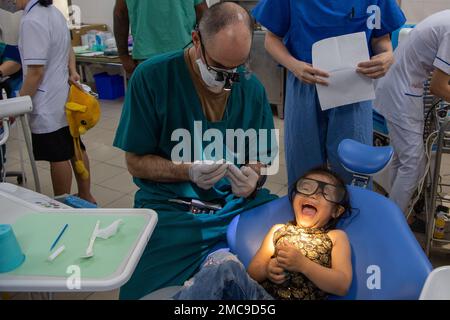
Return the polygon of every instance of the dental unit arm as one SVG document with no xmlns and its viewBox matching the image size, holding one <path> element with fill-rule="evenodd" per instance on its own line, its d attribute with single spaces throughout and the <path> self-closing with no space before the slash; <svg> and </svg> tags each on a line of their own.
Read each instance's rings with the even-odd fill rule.
<svg viewBox="0 0 450 320">
<path fill-rule="evenodd" d="M 28 95 L 23 97 L 20 97 L 3 100 L 0 101 L 0 118 L 3 124 L 4 132 L 2 139 L 0 139 L 0 145 L 5 144 L 9 137 L 9 117 L 17 117 L 32 112 L 33 108 L 31 99 Z"/>
</svg>

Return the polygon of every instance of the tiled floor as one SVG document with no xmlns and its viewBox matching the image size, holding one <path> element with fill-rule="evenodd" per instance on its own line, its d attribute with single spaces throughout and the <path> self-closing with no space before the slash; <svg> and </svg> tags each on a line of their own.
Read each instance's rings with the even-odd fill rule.
<svg viewBox="0 0 450 320">
<path fill-rule="evenodd" d="M 125 164 L 123 151 L 113 148 L 112 144 L 117 126 L 120 118 L 123 100 L 115 101 L 102 101 L 102 118 L 98 125 L 87 133 L 83 140 L 87 148 L 90 161 L 92 177 L 92 192 L 101 207 L 112 208 L 129 208 L 133 206 L 133 198 L 137 188 L 133 183 Z M 280 129 L 280 170 L 277 175 L 269 177 L 267 182 L 266 187 L 279 196 L 287 195 L 287 176 L 284 155 L 284 142 L 283 121 L 274 116 L 276 129 Z M 26 150 L 16 126 L 12 133 L 12 137 L 8 143 L 7 160 L 7 170 L 20 170 L 20 148 L 26 159 Z M 49 167 L 46 162 L 37 162 L 38 166 L 42 192 L 49 196 L 53 196 Z M 450 254 L 432 254 L 433 266 L 450 265 Z M 27 187 L 34 190 L 34 183 L 29 161 L 25 160 L 25 169 L 28 178 Z M 450 156 L 444 160 L 443 170 L 450 173 Z M 77 193 L 75 179 L 72 183 L 72 193 Z M 444 173 L 444 179 L 450 180 L 450 176 Z M 15 180 L 10 178 L 8 182 L 15 183 Z"/>
</svg>

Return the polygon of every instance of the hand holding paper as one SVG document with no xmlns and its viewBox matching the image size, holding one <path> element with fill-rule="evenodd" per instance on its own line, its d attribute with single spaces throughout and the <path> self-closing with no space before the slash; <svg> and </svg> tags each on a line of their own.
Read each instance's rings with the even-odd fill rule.
<svg viewBox="0 0 450 320">
<path fill-rule="evenodd" d="M 329 76 L 330 75 L 326 72 L 318 69 L 313 68 L 313 66 L 304 62 L 300 61 L 299 62 L 293 72 L 297 78 L 308 84 L 319 84 L 327 86 L 328 82 L 322 78 L 328 78 Z"/>
<path fill-rule="evenodd" d="M 375 56 L 369 61 L 363 62 L 358 65 L 357 73 L 358 72 L 372 79 L 378 79 L 386 75 L 390 67 L 394 63 L 393 52 L 385 52 Z"/>
<path fill-rule="evenodd" d="M 316 85 L 321 107 L 323 111 L 333 108 L 364 101 L 375 100 L 375 93 L 373 80 L 362 74 L 357 72 L 358 66 L 361 62 L 370 61 L 369 50 L 365 32 L 359 33 L 351 34 L 322 40 L 314 44 L 312 51 L 314 68 L 323 70 L 329 74 L 328 86 Z M 370 68 L 379 63 L 371 61 L 369 66 Z"/>
</svg>

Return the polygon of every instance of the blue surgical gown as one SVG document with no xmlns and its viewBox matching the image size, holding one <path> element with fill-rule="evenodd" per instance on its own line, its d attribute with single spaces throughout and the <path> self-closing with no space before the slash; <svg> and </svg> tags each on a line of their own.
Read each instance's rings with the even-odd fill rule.
<svg viewBox="0 0 450 320">
<path fill-rule="evenodd" d="M 262 0 L 252 12 L 257 21 L 278 37 L 282 38 L 291 55 L 297 59 L 308 63 L 312 63 L 312 47 L 315 42 L 331 37 L 365 31 L 370 48 L 370 40 L 390 33 L 396 30 L 404 24 L 406 19 L 395 0 L 310 0 L 306 1 L 290 0 Z M 289 73 L 287 82 L 285 108 L 285 150 L 289 184 L 292 185 L 296 180 L 310 169 L 327 163 L 344 178 L 347 182 L 351 182 L 351 175 L 340 165 L 337 154 L 337 148 L 340 142 L 346 138 L 354 139 L 366 144 L 372 144 L 372 131 L 373 131 L 371 102 L 358 103 L 326 111 L 321 110 L 315 86 L 306 84 L 296 78 L 293 74 Z M 368 21 L 374 14 L 367 9 L 374 4 L 380 8 L 381 29 L 372 29 L 368 27 Z"/>
<path fill-rule="evenodd" d="M 115 138 L 114 145 L 122 150 L 139 155 L 153 154 L 166 159 L 172 159 L 172 152 L 178 141 L 171 136 L 178 130 L 184 129 L 194 135 L 194 120 L 202 123 L 203 135 L 207 129 L 218 129 L 226 138 L 226 131 L 241 129 L 245 131 L 252 129 L 269 134 L 274 127 L 272 112 L 262 85 L 255 77 L 241 74 L 241 81 L 234 84 L 227 104 L 225 115 L 222 121 L 212 123 L 206 119 L 184 57 L 183 50 L 151 58 L 138 67 L 130 82 L 121 119 Z M 226 240 L 226 228 L 234 217 L 244 211 L 277 198 L 265 190 L 260 190 L 254 199 L 237 198 L 232 194 L 230 184 L 224 178 L 213 189 L 206 191 L 199 188 L 194 183 L 160 183 L 134 178 L 139 189 L 135 197 L 135 207 L 154 209 L 158 214 L 158 223 L 150 240 L 131 279 L 121 288 L 120 299 L 137 299 L 159 288 L 174 285 L 181 285 L 193 275 L 203 260 L 213 247 Z M 168 199 L 183 199 L 185 198 L 224 203 L 223 209 L 212 215 L 204 214 L 191 214 L 185 206 L 169 202 Z M 276 144 L 268 144 L 268 150 L 262 152 L 274 156 L 278 149 Z M 205 147 L 209 145 L 208 139 L 204 139 Z"/>
</svg>

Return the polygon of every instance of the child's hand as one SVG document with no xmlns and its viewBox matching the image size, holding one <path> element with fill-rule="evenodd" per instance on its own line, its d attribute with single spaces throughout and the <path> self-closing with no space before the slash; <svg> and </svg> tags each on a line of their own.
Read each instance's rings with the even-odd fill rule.
<svg viewBox="0 0 450 320">
<path fill-rule="evenodd" d="M 272 282 L 276 284 L 281 284 L 285 282 L 287 280 L 286 275 L 284 269 L 280 267 L 277 261 L 277 258 L 272 258 L 269 262 L 269 263 L 267 267 L 267 278 Z"/>
<path fill-rule="evenodd" d="M 277 261 L 279 266 L 284 269 L 291 272 L 302 272 L 304 264 L 310 260 L 304 256 L 299 250 L 291 245 L 287 244 L 282 244 L 278 249 Z"/>
</svg>

